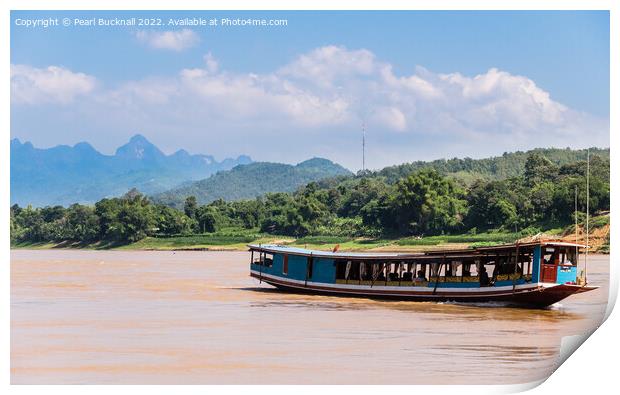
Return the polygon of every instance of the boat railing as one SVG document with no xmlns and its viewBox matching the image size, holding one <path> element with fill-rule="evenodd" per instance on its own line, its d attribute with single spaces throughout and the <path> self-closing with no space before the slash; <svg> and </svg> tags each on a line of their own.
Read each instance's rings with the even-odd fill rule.
<svg viewBox="0 0 620 395">
<path fill-rule="evenodd" d="M 521 278 L 523 278 L 522 277 L 521 273 L 514 273 L 510 274 L 500 274 L 496 276 L 496 281 L 500 281 L 517 280 Z"/>
</svg>

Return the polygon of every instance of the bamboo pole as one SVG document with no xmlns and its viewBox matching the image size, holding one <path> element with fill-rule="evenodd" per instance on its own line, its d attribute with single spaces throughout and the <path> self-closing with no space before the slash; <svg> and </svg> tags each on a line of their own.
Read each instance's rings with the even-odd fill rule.
<svg viewBox="0 0 620 395">
<path fill-rule="evenodd" d="M 438 284 L 441 271 L 444 266 L 445 262 L 445 254 L 442 258 L 442 261 L 437 271 L 435 279 L 435 283 L 433 291 L 433 295 L 434 293 L 435 295 Z"/>
<path fill-rule="evenodd" d="M 585 254 L 584 275 L 584 283 L 587 284 L 587 268 L 589 248 L 589 196 L 590 190 L 589 186 L 590 166 L 590 153 L 588 147 L 587 154 L 587 162 L 586 185 L 586 250 Z"/>
</svg>

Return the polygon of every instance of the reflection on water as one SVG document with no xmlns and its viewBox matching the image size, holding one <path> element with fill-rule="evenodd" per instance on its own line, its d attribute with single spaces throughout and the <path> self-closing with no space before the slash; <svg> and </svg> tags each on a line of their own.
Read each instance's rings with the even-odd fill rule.
<svg viewBox="0 0 620 395">
<path fill-rule="evenodd" d="M 393 301 L 283 293 L 248 276 L 247 253 L 238 252 L 16 251 L 11 252 L 11 379 L 13 383 L 271 383 L 430 384 L 435 383 L 496 384 L 529 382 L 549 376 L 557 364 L 561 337 L 583 333 L 600 323 L 607 303 L 609 256 L 590 256 L 588 279 L 594 285 L 602 285 L 600 290 L 573 296 L 545 310 L 532 310 L 491 303 L 471 304 Z"/>
</svg>

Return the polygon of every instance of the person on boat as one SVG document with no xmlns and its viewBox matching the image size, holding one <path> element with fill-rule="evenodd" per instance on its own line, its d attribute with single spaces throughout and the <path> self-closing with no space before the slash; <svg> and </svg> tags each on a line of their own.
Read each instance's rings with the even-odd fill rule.
<svg viewBox="0 0 620 395">
<path fill-rule="evenodd" d="M 380 282 L 386 281 L 386 278 L 384 273 L 383 268 L 380 268 L 376 275 L 373 275 L 374 282 L 375 281 L 382 281 Z"/>
<path fill-rule="evenodd" d="M 388 267 L 388 279 L 391 281 L 399 281 L 400 277 L 399 274 L 400 264 L 392 264 L 390 263 Z"/>
<path fill-rule="evenodd" d="M 417 282 L 426 282 L 428 281 L 424 275 L 424 272 L 421 270 L 419 270 L 417 274 L 417 276 L 415 280 Z"/>
<path fill-rule="evenodd" d="M 489 286 L 491 285 L 490 280 L 488 274 L 484 265 L 482 265 L 480 275 L 480 285 L 483 286 Z"/>
</svg>

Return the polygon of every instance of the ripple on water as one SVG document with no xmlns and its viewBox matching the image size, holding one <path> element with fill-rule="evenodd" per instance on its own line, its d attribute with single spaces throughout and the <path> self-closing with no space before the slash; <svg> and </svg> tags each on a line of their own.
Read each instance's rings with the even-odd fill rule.
<svg viewBox="0 0 620 395">
<path fill-rule="evenodd" d="M 495 384 L 528 382 L 547 376 L 556 366 L 562 336 L 581 334 L 600 324 L 607 296 L 609 257 L 592 257 L 588 264 L 590 282 L 603 288 L 565 300 L 544 310 L 518 309 L 501 303 L 405 302 L 285 293 L 249 278 L 246 252 L 179 252 L 175 253 L 104 251 L 19 251 L 11 251 L 11 382 L 18 383 L 125 383 L 130 384 L 185 383 L 202 384 L 235 383 L 398 384 L 431 383 Z"/>
</svg>

